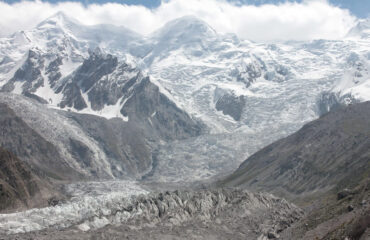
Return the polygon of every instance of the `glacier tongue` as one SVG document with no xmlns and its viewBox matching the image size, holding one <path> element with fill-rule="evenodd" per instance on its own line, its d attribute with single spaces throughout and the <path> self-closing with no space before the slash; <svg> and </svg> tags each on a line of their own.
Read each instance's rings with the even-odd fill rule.
<svg viewBox="0 0 370 240">
<path fill-rule="evenodd" d="M 52 230 L 59 230 L 69 228 L 62 234 L 79 234 L 74 229 L 78 229 L 82 231 L 95 230 L 111 224 L 110 228 L 123 223 L 132 230 L 139 230 L 147 228 L 162 228 L 168 226 L 174 227 L 189 223 L 198 224 L 208 224 L 216 219 L 221 220 L 233 228 L 242 226 L 248 232 L 247 236 L 253 236 L 266 235 L 270 232 L 280 232 L 303 215 L 303 211 L 294 205 L 289 203 L 285 200 L 277 198 L 270 194 L 252 193 L 246 191 L 225 189 L 190 191 L 185 190 L 161 193 L 148 193 L 132 183 L 121 182 L 98 183 L 82 183 L 72 186 L 67 186 L 73 194 L 77 186 L 77 193 L 86 184 L 89 190 L 97 190 L 101 187 L 112 190 L 108 193 L 93 196 L 89 194 L 77 195 L 71 202 L 52 207 L 31 210 L 24 212 L 0 215 L 0 234 L 9 234 L 26 233 L 34 231 L 48 229 L 40 234 L 53 234 Z M 120 192 L 115 192 L 117 186 Z M 131 186 L 128 190 L 124 188 Z"/>
<path fill-rule="evenodd" d="M 37 209 L 33 209 L 22 212 L 7 214 L 0 214 L 0 234 L 11 234 L 24 233 L 52 228 L 57 229 L 61 229 L 73 226 L 80 225 L 80 229 L 85 230 L 102 227 L 110 223 L 105 217 L 120 210 L 131 201 L 129 196 L 149 193 L 133 181 L 107 181 L 105 182 L 84 182 L 71 184 L 65 186 L 67 193 L 71 195 L 71 200 L 60 205 Z M 122 222 L 125 218 L 122 215 Z"/>
</svg>

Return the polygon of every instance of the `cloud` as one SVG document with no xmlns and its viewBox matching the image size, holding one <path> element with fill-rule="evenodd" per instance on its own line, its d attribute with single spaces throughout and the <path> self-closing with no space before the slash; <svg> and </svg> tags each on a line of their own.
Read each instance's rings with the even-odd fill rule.
<svg viewBox="0 0 370 240">
<path fill-rule="evenodd" d="M 220 32 L 235 32 L 239 37 L 256 41 L 293 40 L 308 40 L 321 38 L 328 39 L 338 39 L 344 36 L 357 20 L 349 11 L 332 5 L 327 0 L 306 0 L 301 3 L 293 2 L 288 2 L 277 4 L 266 4 L 258 6 L 231 3 L 224 0 L 163 0 L 160 6 L 154 9 L 149 9 L 143 6 L 135 6 L 116 3 L 94 4 L 85 5 L 75 2 L 62 2 L 55 4 L 40 1 L 26 1 L 10 4 L 0 1 L 0 36 L 5 36 L 19 30 L 29 30 L 43 20 L 57 12 L 61 11 L 85 24 L 90 25 L 102 23 L 121 25 L 144 35 L 149 34 L 171 20 L 187 15 L 194 15 L 204 20 L 216 30 Z"/>
</svg>

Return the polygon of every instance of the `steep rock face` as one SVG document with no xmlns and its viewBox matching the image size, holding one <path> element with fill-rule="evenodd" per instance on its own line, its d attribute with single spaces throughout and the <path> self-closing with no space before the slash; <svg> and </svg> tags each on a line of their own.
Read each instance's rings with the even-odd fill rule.
<svg viewBox="0 0 370 240">
<path fill-rule="evenodd" d="M 34 173 L 28 165 L 23 162 L 10 152 L 0 147 L 0 211 L 20 208 L 25 207 L 29 207 L 45 205 L 48 197 L 50 197 L 53 192 L 50 185 L 45 180 L 43 181 Z"/>
<path fill-rule="evenodd" d="M 118 64 L 117 58 L 109 54 L 103 54 L 99 48 L 94 51 L 89 51 L 89 58 L 85 59 L 81 66 L 71 75 L 66 78 L 65 83 L 61 82 L 56 92 L 63 92 L 63 98 L 60 104 L 60 108 L 69 107 L 81 110 L 88 107 L 87 104 L 91 105 L 92 110 L 102 110 L 105 104 L 110 105 L 114 105 L 123 94 L 122 91 L 122 84 L 130 79 L 124 79 L 130 70 L 135 71 L 124 63 L 117 68 Z M 116 69 L 120 72 L 114 74 L 110 76 Z M 88 99 L 84 99 L 83 94 L 87 94 Z"/>
<path fill-rule="evenodd" d="M 126 175 L 130 176 L 137 177 L 144 173 L 151 168 L 152 160 L 152 156 L 151 149 L 155 147 L 155 137 L 151 137 L 144 132 L 137 123 L 129 121 L 128 123 L 124 122 L 120 119 L 111 119 L 109 120 L 91 115 L 71 113 L 66 113 L 67 116 L 78 124 L 78 126 L 97 142 L 99 147 L 106 155 L 110 162 L 110 169 L 115 177 L 122 177 Z M 90 148 L 80 141 L 71 138 L 71 150 L 79 161 L 83 161 L 87 168 L 91 167 L 91 161 L 94 161 L 92 156 L 93 154 Z"/>
<path fill-rule="evenodd" d="M 187 229 L 197 231 L 201 237 L 207 238 L 208 234 L 219 235 L 221 239 L 254 239 L 272 234 L 276 235 L 303 216 L 302 210 L 282 199 L 277 198 L 269 194 L 255 193 L 238 190 L 219 189 L 221 190 L 179 191 L 150 194 L 116 200 L 95 213 L 91 213 L 82 221 L 68 223 L 70 229 L 60 230 L 67 226 L 61 224 L 54 225 L 61 235 L 68 238 L 87 238 L 96 237 L 100 239 L 108 239 L 132 236 L 136 239 L 160 239 L 165 236 L 164 233 L 170 233 L 172 229 Z M 27 236 L 34 236 L 39 239 L 49 238 L 57 233 L 52 230 L 41 233 L 28 233 Z M 186 232 L 182 232 L 180 239 L 188 239 Z M 75 228 L 84 231 L 91 231 L 82 233 Z M 102 210 L 109 206 L 109 211 Z"/>
<path fill-rule="evenodd" d="M 14 90 L 18 93 L 24 93 L 28 91 L 31 92 L 35 92 L 37 88 L 43 85 L 44 80 L 41 74 L 41 70 L 44 66 L 44 62 L 42 57 L 40 53 L 36 50 L 29 50 L 27 58 L 23 65 L 15 72 L 14 77 L 9 80 L 2 88 L 2 91 L 10 92 Z M 17 83 L 22 85 L 22 89 L 15 89 L 15 86 Z"/>
<path fill-rule="evenodd" d="M 176 106 L 169 98 L 159 91 L 159 88 L 150 81 L 149 77 L 146 77 L 134 88 L 131 96 L 122 107 L 121 112 L 124 116 L 128 116 L 130 122 L 140 122 L 142 127 L 148 132 L 168 140 L 189 138 L 188 137 L 200 135 L 204 129 L 204 126 L 199 122 L 191 118 L 187 113 Z"/>
<path fill-rule="evenodd" d="M 112 74 L 101 79 L 88 93 L 88 97 L 91 104 L 91 108 L 94 110 L 101 110 L 105 104 L 110 105 L 116 104 L 119 99 L 128 94 L 131 87 L 136 83 L 143 77 L 141 72 L 137 69 L 125 63 L 121 63 Z"/>
<path fill-rule="evenodd" d="M 120 98 L 124 97 L 127 98 L 129 94 L 128 90 L 136 83 L 140 81 L 143 77 L 139 69 L 133 67 L 124 62 L 119 62 L 117 57 L 104 53 L 98 48 L 93 51 L 89 51 L 89 57 L 83 61 L 82 65 L 78 67 L 76 71 L 57 84 L 56 93 L 63 93 L 63 98 L 59 105 L 62 108 L 67 107 L 78 110 L 82 110 L 89 107 L 94 111 L 100 111 L 106 106 L 114 105 L 121 99 L 120 104 L 122 104 L 123 99 Z"/>
<path fill-rule="evenodd" d="M 0 103 L 0 146 L 10 150 L 20 158 L 44 172 L 47 176 L 59 179 L 75 179 L 80 175 L 66 163 L 55 146 L 53 144 L 46 140 L 38 133 L 30 127 L 19 117 L 4 103 Z"/>
<path fill-rule="evenodd" d="M 245 101 L 244 96 L 236 96 L 233 94 L 224 94 L 216 103 L 216 108 L 218 111 L 222 111 L 224 115 L 230 115 L 235 121 L 239 121 L 241 117 L 243 110 L 245 106 Z"/>
<path fill-rule="evenodd" d="M 286 138 L 279 140 L 257 152 L 240 165 L 236 171 L 222 182 L 226 185 L 241 186 L 251 189 L 261 189 L 285 195 L 296 195 L 313 193 L 317 191 L 330 189 L 341 181 L 358 181 L 369 174 L 370 166 L 370 102 L 366 102 L 352 105 L 329 113 L 317 120 L 305 125 L 302 129 Z"/>
</svg>

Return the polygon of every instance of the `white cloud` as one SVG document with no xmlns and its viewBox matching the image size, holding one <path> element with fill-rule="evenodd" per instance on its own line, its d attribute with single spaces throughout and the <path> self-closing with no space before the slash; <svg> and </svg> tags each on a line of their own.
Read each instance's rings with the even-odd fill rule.
<svg viewBox="0 0 370 240">
<path fill-rule="evenodd" d="M 337 39 L 343 37 L 356 21 L 355 17 L 347 10 L 330 5 L 326 0 L 307 0 L 302 3 L 295 3 L 267 4 L 259 6 L 247 5 L 236 5 L 224 0 L 163 0 L 161 5 L 155 9 L 149 9 L 142 6 L 131 6 L 115 3 L 83 5 L 75 2 L 66 2 L 55 4 L 39 1 L 27 1 L 11 4 L 0 2 L 0 36 L 8 35 L 19 30 L 26 30 L 31 28 L 41 21 L 55 13 L 61 11 L 85 24 L 92 24 L 105 23 L 124 26 L 142 34 L 148 34 L 173 19 L 187 15 L 194 15 L 204 20 L 219 32 L 233 32 L 242 38 L 258 41 L 291 40 L 307 40 L 320 38 L 331 39 Z"/>
</svg>

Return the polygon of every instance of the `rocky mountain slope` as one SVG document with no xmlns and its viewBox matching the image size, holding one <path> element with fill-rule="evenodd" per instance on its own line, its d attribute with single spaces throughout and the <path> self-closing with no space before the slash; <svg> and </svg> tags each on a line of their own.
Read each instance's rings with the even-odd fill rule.
<svg viewBox="0 0 370 240">
<path fill-rule="evenodd" d="M 351 183 L 357 183 L 367 178 L 370 173 L 370 102 L 366 102 L 348 106 L 328 113 L 320 118 L 305 125 L 297 132 L 262 149 L 244 161 L 236 171 L 222 182 L 223 185 L 232 186 L 239 186 L 256 190 L 264 190 L 290 197 L 303 196 L 328 191 L 342 182 Z"/>
<path fill-rule="evenodd" d="M 48 176 L 58 179 L 67 179 L 74 180 L 79 179 L 79 174 L 70 166 L 66 162 L 58 151 L 57 147 L 45 139 L 37 132 L 24 122 L 22 118 L 18 117 L 12 109 L 7 105 L 2 102 L 0 104 L 0 146 L 7 149 L 15 154 L 24 161 L 41 171 Z"/>
<path fill-rule="evenodd" d="M 132 120 L 124 121 L 118 118 L 107 119 L 92 115 L 80 114 L 52 109 L 30 98 L 12 94 L 0 93 L 0 98 L 4 111 L 0 118 L 3 118 L 1 145 L 15 152 L 22 159 L 36 166 L 46 173 L 50 172 L 54 178 L 73 180 L 83 178 L 88 179 L 93 178 L 105 179 L 133 177 L 138 179 L 152 169 L 152 151 L 163 141 L 195 136 L 202 130 L 202 126 L 189 118 L 187 114 L 181 111 L 166 98 L 160 96 L 157 88 L 151 86 L 148 79 L 144 79 L 134 94 L 145 94 L 145 98 L 134 99 L 127 106 L 140 108 L 130 116 Z M 138 114 L 144 115 L 157 110 L 160 114 L 149 119 L 138 119 L 134 117 Z M 152 95 L 140 91 L 147 91 L 148 87 Z M 151 128 L 152 124 L 156 124 L 157 128 Z"/>
<path fill-rule="evenodd" d="M 31 207 L 38 207 L 47 205 L 49 199 L 57 194 L 51 187 L 51 185 L 47 180 L 40 177 L 25 163 L 19 159 L 12 153 L 0 147 L 0 211 L 17 209 L 18 210 Z"/>
<path fill-rule="evenodd" d="M 369 239 L 370 235 L 370 177 L 362 181 L 349 183 L 344 182 L 333 191 L 331 191 L 317 198 L 310 206 L 304 217 L 298 222 L 294 224 L 281 235 L 282 239 L 302 239 L 306 240 L 315 239 L 321 239 L 325 240 L 334 239 L 357 239 L 362 240 Z"/>
</svg>

